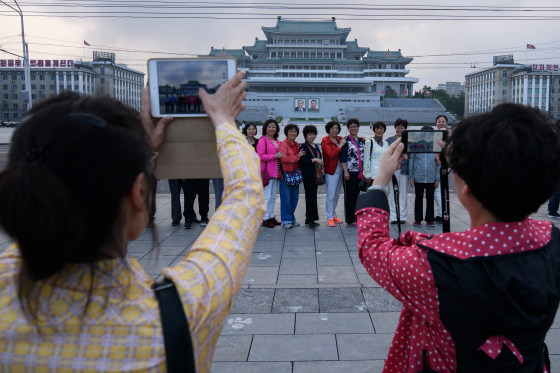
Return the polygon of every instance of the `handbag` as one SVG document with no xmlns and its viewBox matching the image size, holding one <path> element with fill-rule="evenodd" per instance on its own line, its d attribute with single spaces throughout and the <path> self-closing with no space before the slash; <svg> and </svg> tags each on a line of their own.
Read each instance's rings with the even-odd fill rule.
<svg viewBox="0 0 560 373">
<path fill-rule="evenodd" d="M 324 168 L 320 165 L 316 165 L 315 170 L 315 181 L 317 186 L 323 185 L 326 183 L 325 176 Z M 306 143 L 306 145 L 310 151 L 313 155 L 315 154 L 309 145 L 309 144 Z M 319 157 L 317 158 L 320 158 L 320 154 L 319 152 Z"/>
<path fill-rule="evenodd" d="M 261 170 L 261 176 L 263 187 L 266 187 L 269 183 L 270 177 L 267 170 L 267 166 L 265 163 L 265 166 L 263 170 Z M 262 140 L 265 141 L 265 152 L 266 154 L 267 146 L 266 140 Z"/>
<path fill-rule="evenodd" d="M 153 284 L 154 291 L 159 304 L 163 333 L 166 358 L 167 372 L 196 372 L 192 343 L 187 319 L 179 295 L 175 286 L 169 279 Z"/>
<path fill-rule="evenodd" d="M 301 169 L 299 167 L 293 172 L 287 172 L 283 171 L 283 175 L 285 180 L 286 185 L 291 186 L 298 186 L 303 180 Z"/>
</svg>

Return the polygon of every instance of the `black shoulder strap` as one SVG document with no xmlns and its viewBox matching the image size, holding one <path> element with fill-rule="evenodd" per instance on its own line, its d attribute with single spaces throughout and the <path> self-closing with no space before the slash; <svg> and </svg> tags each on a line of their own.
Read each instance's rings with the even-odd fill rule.
<svg viewBox="0 0 560 373">
<path fill-rule="evenodd" d="M 153 286 L 157 300 L 158 299 L 161 316 L 166 357 L 167 371 L 171 373 L 176 372 L 196 372 L 193 350 L 187 318 L 181 301 L 175 285 L 169 280 L 165 279 L 164 281 L 156 283 Z"/>
</svg>

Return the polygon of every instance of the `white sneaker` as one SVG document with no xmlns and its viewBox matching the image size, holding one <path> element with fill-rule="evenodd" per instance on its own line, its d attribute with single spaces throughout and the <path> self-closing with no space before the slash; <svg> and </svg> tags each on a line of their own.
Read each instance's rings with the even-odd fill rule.
<svg viewBox="0 0 560 373">
<path fill-rule="evenodd" d="M 293 228 L 293 227 L 292 223 L 285 223 L 287 224 L 283 224 L 283 227 L 287 229 Z"/>
<path fill-rule="evenodd" d="M 300 226 L 300 223 L 296 222 L 293 222 L 292 225 L 292 227 L 296 227 Z"/>
</svg>

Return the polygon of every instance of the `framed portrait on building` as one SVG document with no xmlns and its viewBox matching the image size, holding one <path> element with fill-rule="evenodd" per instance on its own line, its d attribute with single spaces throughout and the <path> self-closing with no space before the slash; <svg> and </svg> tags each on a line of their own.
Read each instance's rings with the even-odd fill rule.
<svg viewBox="0 0 560 373">
<path fill-rule="evenodd" d="M 305 112 L 306 110 L 306 105 L 305 107 L 306 100 L 303 98 L 298 98 L 294 99 L 294 111 L 297 112 Z"/>
<path fill-rule="evenodd" d="M 308 100 L 308 111 L 311 112 L 315 112 L 319 111 L 319 99 L 315 98 L 312 98 Z"/>
</svg>

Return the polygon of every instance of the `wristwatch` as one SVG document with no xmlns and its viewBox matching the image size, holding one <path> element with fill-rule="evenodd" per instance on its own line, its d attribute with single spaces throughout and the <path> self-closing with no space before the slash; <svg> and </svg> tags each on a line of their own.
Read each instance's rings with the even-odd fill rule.
<svg viewBox="0 0 560 373">
<path fill-rule="evenodd" d="M 389 190 L 387 186 L 376 185 L 372 185 L 367 189 L 368 191 L 377 190 L 384 192 L 386 195 L 387 197 L 389 194 Z"/>
</svg>

